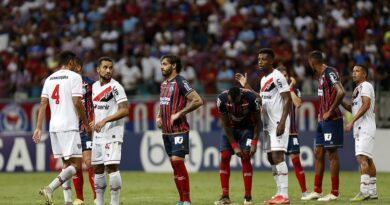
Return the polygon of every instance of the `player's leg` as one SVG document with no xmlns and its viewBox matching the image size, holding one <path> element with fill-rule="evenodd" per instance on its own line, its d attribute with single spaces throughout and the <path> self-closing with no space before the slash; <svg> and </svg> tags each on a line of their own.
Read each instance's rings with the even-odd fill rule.
<svg viewBox="0 0 390 205">
<path fill-rule="evenodd" d="M 358 162 L 361 174 L 360 185 L 360 191 L 355 197 L 350 200 L 353 201 L 362 201 L 369 198 L 369 190 L 370 178 L 369 171 L 370 173 L 369 161 L 368 163 L 369 158 L 367 156 L 361 155 L 357 155 L 356 158 L 357 162 Z"/>
<path fill-rule="evenodd" d="M 221 190 L 221 195 L 220 199 L 214 202 L 215 205 L 226 204 L 230 204 L 229 189 L 230 169 L 230 164 L 232 152 L 232 148 L 225 135 L 221 135 L 220 148 L 220 167 L 219 165 L 220 171 L 219 170 L 220 179 L 220 183 L 222 191 Z"/>
<path fill-rule="evenodd" d="M 76 205 L 82 205 L 84 204 L 83 189 L 84 178 L 83 177 L 83 170 L 81 169 L 76 172 L 76 173 L 72 178 L 75 189 L 76 194 L 76 198 L 73 203 Z M 86 144 L 88 136 L 84 133 L 80 133 L 81 143 L 83 154 L 83 163 L 85 160 L 84 154 L 86 150 L 87 152 L 87 144 Z M 91 148 L 92 147 L 89 147 L 89 152 Z"/>
<path fill-rule="evenodd" d="M 106 166 L 106 171 L 109 176 L 110 180 L 110 185 L 111 201 L 110 205 L 119 205 L 120 201 L 120 194 L 122 186 L 122 180 L 119 169 L 119 166 L 121 158 L 121 152 L 122 142 L 114 142 L 106 144 L 106 153 L 108 152 L 109 156 L 108 158 L 106 154 L 104 156 L 104 163 Z"/>
<path fill-rule="evenodd" d="M 372 158 L 371 157 L 368 161 L 369 165 L 370 169 L 369 167 L 370 182 L 369 189 L 370 199 L 378 199 L 377 189 L 376 180 L 377 182 L 376 175 L 376 168 Z"/>
<path fill-rule="evenodd" d="M 103 205 L 104 203 L 104 193 L 107 185 L 105 172 L 105 168 L 104 164 L 103 157 L 105 153 L 105 144 L 92 143 L 92 151 L 91 162 L 94 172 L 94 180 L 96 195 L 96 205 Z"/>
<path fill-rule="evenodd" d="M 327 149 L 327 151 L 329 159 L 330 171 L 332 187 L 331 188 L 331 194 L 338 197 L 339 195 L 339 176 L 340 166 L 337 147 L 333 149 Z"/>
<path fill-rule="evenodd" d="M 253 129 L 235 129 L 234 135 L 235 134 L 236 141 L 238 141 L 242 151 L 243 151 L 243 157 L 241 158 L 242 168 L 242 173 L 245 191 L 244 198 L 244 204 L 252 204 L 252 193 L 251 195 L 252 187 L 253 169 L 250 159 L 251 161 L 250 151 L 252 142 L 253 134 Z"/>
<path fill-rule="evenodd" d="M 91 150 L 87 150 L 83 152 L 83 160 L 85 165 L 88 172 L 88 176 L 90 185 L 93 193 L 93 197 L 94 201 L 96 199 L 96 195 L 94 183 L 94 172 L 91 163 Z"/>
</svg>

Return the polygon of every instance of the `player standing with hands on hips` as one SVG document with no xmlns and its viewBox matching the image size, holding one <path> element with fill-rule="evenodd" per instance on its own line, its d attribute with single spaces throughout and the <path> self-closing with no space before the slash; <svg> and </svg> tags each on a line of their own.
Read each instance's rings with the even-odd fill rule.
<svg viewBox="0 0 390 205">
<path fill-rule="evenodd" d="M 179 74 L 182 68 L 181 60 L 176 55 L 166 55 L 161 58 L 161 68 L 162 74 L 165 79 L 161 84 L 160 89 L 160 108 L 158 116 L 156 118 L 156 123 L 157 127 L 162 129 L 162 134 L 165 150 L 170 159 L 173 170 L 174 179 L 180 198 L 177 205 L 191 205 L 189 177 L 184 161 L 186 155 L 189 154 L 189 125 L 185 115 L 191 112 L 203 105 L 203 101 L 196 91 L 192 88 L 186 80 Z"/>
</svg>

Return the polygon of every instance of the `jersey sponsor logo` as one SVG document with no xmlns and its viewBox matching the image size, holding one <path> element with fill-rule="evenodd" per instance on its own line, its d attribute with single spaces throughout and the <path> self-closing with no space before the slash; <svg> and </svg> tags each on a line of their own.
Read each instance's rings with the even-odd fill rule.
<svg viewBox="0 0 390 205">
<path fill-rule="evenodd" d="M 177 136 L 175 137 L 174 138 L 174 142 L 177 146 L 177 144 L 182 144 L 183 142 L 183 137 L 181 136 Z"/>
<path fill-rule="evenodd" d="M 323 96 L 323 90 L 322 89 L 318 89 L 318 96 Z"/>
<path fill-rule="evenodd" d="M 59 80 L 68 79 L 68 76 L 52 76 L 54 77 L 50 77 L 49 80 Z"/>
<path fill-rule="evenodd" d="M 270 95 L 263 95 L 261 96 L 263 100 L 272 99 L 272 96 Z"/>
<path fill-rule="evenodd" d="M 107 110 L 111 107 L 108 105 L 100 105 L 94 104 L 94 109 L 103 110 Z"/>
<path fill-rule="evenodd" d="M 13 132 L 18 131 L 26 131 L 28 127 L 27 116 L 24 110 L 18 105 L 14 104 L 10 104 L 3 108 L 3 109 L 0 113 L 0 131 L 5 132 L 9 132 L 9 131 Z"/>
<path fill-rule="evenodd" d="M 324 133 L 324 140 L 327 141 L 331 141 L 332 139 L 332 133 Z"/>
<path fill-rule="evenodd" d="M 337 82 L 338 82 L 338 78 L 336 73 L 332 72 L 330 72 L 329 75 L 330 79 L 333 84 Z"/>
<path fill-rule="evenodd" d="M 282 88 L 283 86 L 280 80 L 281 79 L 277 79 L 277 84 L 278 88 Z"/>
<path fill-rule="evenodd" d="M 113 96 L 112 87 L 110 86 L 105 89 L 95 97 L 94 97 L 93 101 L 107 102 L 113 98 Z"/>
<path fill-rule="evenodd" d="M 170 98 L 166 97 L 160 97 L 160 105 L 169 105 L 170 103 Z"/>
</svg>

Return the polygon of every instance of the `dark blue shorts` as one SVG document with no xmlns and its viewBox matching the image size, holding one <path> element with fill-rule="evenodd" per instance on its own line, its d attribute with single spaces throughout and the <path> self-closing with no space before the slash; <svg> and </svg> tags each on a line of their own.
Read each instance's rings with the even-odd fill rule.
<svg viewBox="0 0 390 205">
<path fill-rule="evenodd" d="M 92 150 L 92 142 L 91 137 L 90 137 L 85 133 L 80 133 L 81 141 L 82 149 L 83 153 L 84 151 L 88 151 Z"/>
<path fill-rule="evenodd" d="M 242 151 L 250 151 L 251 143 L 251 142 L 253 138 L 253 129 L 243 129 L 233 128 L 233 136 L 235 140 L 239 145 Z M 220 149 L 220 151 L 228 150 L 232 152 L 233 154 L 233 150 L 230 144 L 226 135 L 224 133 L 221 138 Z"/>
<path fill-rule="evenodd" d="M 174 156 L 176 156 L 184 158 L 186 156 L 185 155 L 189 154 L 189 133 L 187 132 L 188 133 L 184 133 L 169 135 L 164 135 L 163 133 L 163 139 L 165 150 L 167 154 L 169 157 Z"/>
<path fill-rule="evenodd" d="M 325 149 L 340 148 L 344 147 L 343 146 L 343 118 L 338 118 L 340 119 L 324 121 L 318 123 L 316 139 L 316 143 L 315 141 L 316 146 L 324 146 Z"/>
<path fill-rule="evenodd" d="M 300 147 L 298 135 L 289 135 L 289 138 L 287 150 L 286 154 L 288 155 L 291 154 L 299 154 L 300 152 Z"/>
</svg>

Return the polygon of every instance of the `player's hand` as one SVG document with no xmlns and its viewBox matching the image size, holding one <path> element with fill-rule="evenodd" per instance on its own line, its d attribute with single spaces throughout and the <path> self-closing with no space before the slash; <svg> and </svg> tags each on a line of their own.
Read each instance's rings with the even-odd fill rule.
<svg viewBox="0 0 390 205">
<path fill-rule="evenodd" d="M 174 122 L 181 117 L 181 113 L 179 112 L 175 113 L 171 116 L 171 124 L 172 126 Z"/>
<path fill-rule="evenodd" d="M 325 121 L 329 119 L 331 115 L 331 112 L 327 111 L 329 112 L 325 112 L 323 115 L 323 120 Z"/>
<path fill-rule="evenodd" d="M 279 122 L 276 130 L 276 135 L 279 136 L 280 136 L 284 133 L 285 129 L 285 123 Z"/>
<path fill-rule="evenodd" d="M 241 73 L 236 73 L 235 76 L 235 80 L 240 83 L 241 86 L 244 87 L 245 87 L 245 86 L 247 83 L 247 74 L 246 72 L 243 76 Z"/>
<path fill-rule="evenodd" d="M 90 138 L 92 138 L 92 134 L 93 130 L 90 124 L 85 124 L 87 125 L 84 125 L 85 132 L 87 133 Z"/>
<path fill-rule="evenodd" d="M 33 134 L 33 138 L 32 136 L 34 143 L 36 143 L 36 144 L 40 142 L 41 138 L 41 130 L 39 129 L 35 129 L 34 133 Z"/>
<path fill-rule="evenodd" d="M 156 126 L 161 129 L 162 127 L 162 121 L 161 117 L 157 117 L 156 120 Z"/>
<path fill-rule="evenodd" d="M 290 83 L 290 87 L 294 87 L 296 84 L 296 79 L 294 77 L 290 77 L 290 81 L 291 81 Z"/>
<path fill-rule="evenodd" d="M 241 149 L 239 148 L 241 147 L 237 147 L 233 149 L 235 154 L 239 157 L 242 158 L 243 157 L 243 153 Z"/>
<path fill-rule="evenodd" d="M 350 132 L 351 131 L 353 127 L 353 123 L 351 122 L 347 124 L 346 124 L 344 128 L 345 133 L 346 132 Z"/>
<path fill-rule="evenodd" d="M 96 132 L 100 132 L 103 127 L 105 126 L 106 122 L 103 120 L 95 124 L 94 129 Z"/>
<path fill-rule="evenodd" d="M 250 152 L 250 156 L 252 156 L 256 153 L 257 149 L 257 145 L 251 144 Z"/>
</svg>

